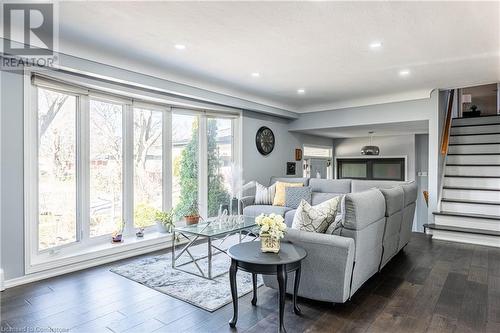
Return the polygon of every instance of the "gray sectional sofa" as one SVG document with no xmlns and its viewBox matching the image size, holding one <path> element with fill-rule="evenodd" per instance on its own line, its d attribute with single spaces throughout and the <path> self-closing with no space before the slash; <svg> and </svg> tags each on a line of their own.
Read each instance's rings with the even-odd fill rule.
<svg viewBox="0 0 500 333">
<path fill-rule="evenodd" d="M 270 184 L 276 181 L 300 182 L 312 187 L 312 204 L 315 205 L 340 194 L 345 194 L 345 218 L 339 235 L 317 233 L 288 229 L 284 241 L 296 244 L 304 248 L 308 254 L 302 265 L 301 282 L 298 295 L 307 298 L 323 301 L 342 303 L 346 301 L 373 275 L 381 269 L 408 243 L 410 239 L 418 188 L 414 182 L 409 183 L 388 181 L 337 180 L 297 178 L 272 178 Z M 261 205 L 253 205 L 252 196 L 243 197 L 244 207 L 243 214 L 247 216 L 256 216 L 262 213 L 274 213 L 283 215 L 288 226 L 291 226 L 295 210 L 288 207 L 280 207 Z M 277 289 L 276 278 L 264 275 L 264 283 L 269 287 Z M 293 274 L 288 279 L 287 292 L 293 292 Z"/>
</svg>

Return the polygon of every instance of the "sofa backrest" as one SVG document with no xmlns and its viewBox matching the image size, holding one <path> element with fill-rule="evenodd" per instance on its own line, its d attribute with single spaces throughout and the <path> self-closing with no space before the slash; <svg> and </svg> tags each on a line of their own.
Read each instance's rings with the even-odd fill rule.
<svg viewBox="0 0 500 333">
<path fill-rule="evenodd" d="M 343 194 L 351 192 L 351 179 L 325 179 L 311 178 L 308 185 L 312 188 L 312 192 L 327 193 L 334 193 Z"/>
<path fill-rule="evenodd" d="M 269 185 L 271 185 L 278 181 L 282 182 L 299 183 L 303 183 L 304 186 L 308 186 L 309 184 L 309 178 L 301 177 L 278 177 L 272 176 L 270 179 Z"/>
<path fill-rule="evenodd" d="M 345 220 L 339 235 L 346 237 L 353 238 L 355 242 L 355 264 L 353 272 L 352 282 L 351 295 L 367 280 L 378 271 L 382 254 L 382 246 L 385 221 L 386 206 L 384 197 L 379 189 L 371 189 L 363 192 L 346 194 L 345 199 Z"/>
<path fill-rule="evenodd" d="M 352 180 L 351 187 L 351 192 L 360 192 L 373 188 L 392 188 L 398 185 L 406 184 L 404 183 L 406 182 L 396 181 L 389 181 L 369 180 Z"/>
<path fill-rule="evenodd" d="M 398 250 L 401 250 L 410 240 L 415 212 L 417 195 L 418 195 L 418 189 L 415 181 L 401 186 L 403 190 L 404 194 L 404 204 L 402 220 Z"/>
<path fill-rule="evenodd" d="M 384 196 L 386 204 L 386 212 L 385 210 L 386 221 L 383 239 L 383 254 L 381 259 L 380 268 L 384 267 L 389 260 L 398 252 L 399 248 L 400 233 L 403 219 L 404 197 L 404 192 L 402 187 L 398 185 L 399 186 L 387 189 L 383 188 L 379 190 Z"/>
</svg>

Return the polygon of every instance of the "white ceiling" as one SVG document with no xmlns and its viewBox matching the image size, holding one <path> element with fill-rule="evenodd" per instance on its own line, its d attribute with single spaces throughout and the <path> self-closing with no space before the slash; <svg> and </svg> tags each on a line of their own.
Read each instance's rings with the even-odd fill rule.
<svg viewBox="0 0 500 333">
<path fill-rule="evenodd" d="M 365 137 L 369 136 L 368 132 L 373 131 L 374 132 L 373 136 L 392 136 L 397 135 L 420 134 L 424 134 L 428 133 L 428 121 L 411 121 L 407 122 L 401 122 L 377 124 L 353 126 L 338 127 L 330 128 L 316 129 L 309 131 L 301 131 L 303 133 L 332 138 L 342 138 Z"/>
<path fill-rule="evenodd" d="M 62 52 L 139 71 L 199 87 L 298 112 L 312 111 L 428 96 L 431 89 L 463 86 L 500 81 L 500 2 L 122 2 L 62 2 L 59 7 L 60 33 L 60 48 Z M 370 50 L 369 43 L 380 40 L 384 45 L 378 50 Z M 397 73 L 403 69 L 409 69 L 412 73 L 403 79 Z M 174 44 L 186 44 L 186 49 L 181 51 L 174 48 Z M 307 89 L 304 95 L 297 95 L 297 88 Z M 252 78 L 251 72 L 260 72 L 260 78 Z"/>
</svg>

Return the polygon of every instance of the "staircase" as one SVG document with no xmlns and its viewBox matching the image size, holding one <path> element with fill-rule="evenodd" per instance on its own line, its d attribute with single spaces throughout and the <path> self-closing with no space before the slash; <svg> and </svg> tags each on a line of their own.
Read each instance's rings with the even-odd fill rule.
<svg viewBox="0 0 500 333">
<path fill-rule="evenodd" d="M 500 116 L 485 116 L 474 118 L 456 118 L 452 120 L 444 174 L 444 179 L 439 212 L 434 213 L 434 223 L 426 226 L 431 231 L 433 238 L 452 241 L 500 247 Z"/>
</svg>

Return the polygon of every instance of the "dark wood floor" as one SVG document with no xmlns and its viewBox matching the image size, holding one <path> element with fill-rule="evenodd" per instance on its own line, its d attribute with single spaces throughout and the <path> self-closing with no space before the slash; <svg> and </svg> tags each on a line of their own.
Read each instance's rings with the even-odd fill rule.
<svg viewBox="0 0 500 333">
<path fill-rule="evenodd" d="M 378 274 L 371 279 L 355 294 L 350 302 L 335 305 L 300 299 L 303 316 L 294 316 L 288 298 L 285 322 L 288 332 L 500 332 L 500 249 L 445 242 L 434 241 L 422 234 L 415 234 L 406 249 L 398 255 Z M 12 328 L 32 327 L 57 329 L 70 329 L 75 332 L 230 332 L 275 332 L 277 320 L 277 292 L 265 287 L 260 288 L 258 307 L 251 307 L 250 294 L 240 299 L 240 311 L 237 329 L 230 329 L 227 323 L 233 313 L 230 304 L 211 314 L 110 272 L 106 265 L 10 289 L 1 293 L 1 325 L 2 331 Z"/>
</svg>

